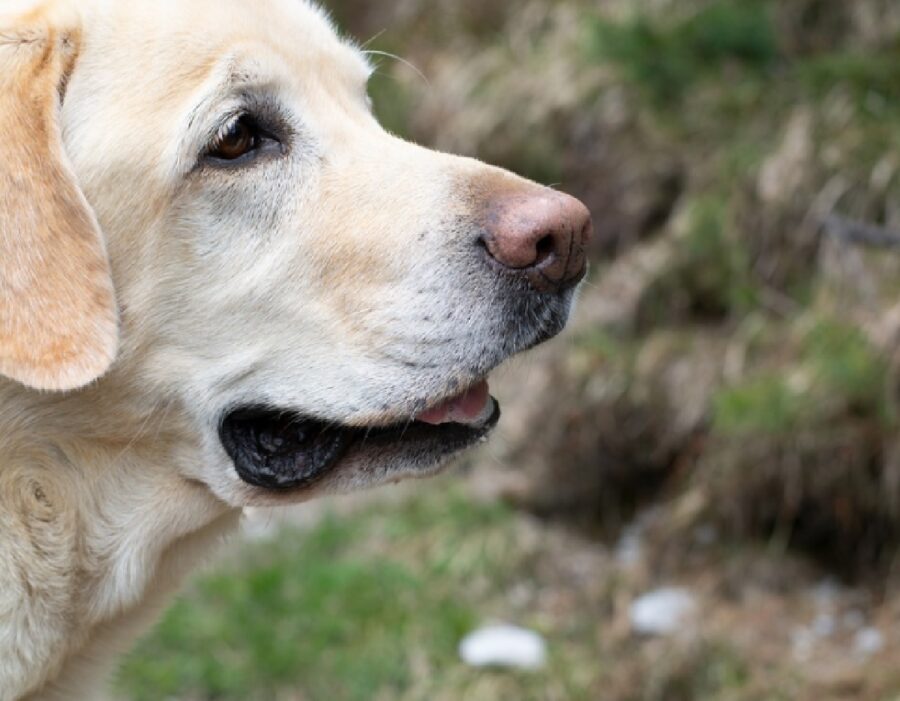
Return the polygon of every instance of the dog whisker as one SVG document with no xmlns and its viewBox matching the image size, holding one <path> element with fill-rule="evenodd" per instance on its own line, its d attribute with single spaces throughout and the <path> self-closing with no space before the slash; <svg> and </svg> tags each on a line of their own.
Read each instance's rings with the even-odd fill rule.
<svg viewBox="0 0 900 701">
<path fill-rule="evenodd" d="M 395 60 L 411 69 L 423 80 L 426 85 L 430 88 L 431 84 L 424 72 L 407 59 L 392 53 L 378 50 L 364 50 L 363 53 L 368 56 L 381 56 Z"/>
<path fill-rule="evenodd" d="M 382 29 L 369 39 L 360 45 L 360 50 L 366 53 L 367 47 L 376 41 L 382 36 L 384 35 L 387 30 L 386 29 Z"/>
</svg>

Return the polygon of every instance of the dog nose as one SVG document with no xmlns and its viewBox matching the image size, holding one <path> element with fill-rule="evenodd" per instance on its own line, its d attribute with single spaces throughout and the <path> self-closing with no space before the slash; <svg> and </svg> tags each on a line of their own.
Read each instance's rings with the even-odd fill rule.
<svg viewBox="0 0 900 701">
<path fill-rule="evenodd" d="M 534 194 L 511 194 L 498 197 L 489 204 L 481 241 L 491 257 L 505 268 L 525 277 L 538 292 L 557 292 L 569 289 L 581 281 L 586 273 L 586 249 L 592 235 L 592 224 L 590 212 L 580 201 L 568 195 L 550 190 L 543 190 Z"/>
</svg>

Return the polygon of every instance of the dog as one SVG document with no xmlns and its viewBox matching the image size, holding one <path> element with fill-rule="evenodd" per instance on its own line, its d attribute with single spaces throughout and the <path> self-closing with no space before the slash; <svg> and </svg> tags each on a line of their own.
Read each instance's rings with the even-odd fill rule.
<svg viewBox="0 0 900 701">
<path fill-rule="evenodd" d="M 0 700 L 98 699 L 117 655 L 150 625 L 194 564 L 236 527 L 243 507 L 296 504 L 318 496 L 435 474 L 457 453 L 485 439 L 500 416 L 485 379 L 497 365 L 561 332 L 585 271 L 591 216 L 578 200 L 476 161 L 433 152 L 391 136 L 376 121 L 365 89 L 372 70 L 364 51 L 339 36 L 322 9 L 298 0 L 5 0 L 0 7 L 0 566 Z"/>
</svg>

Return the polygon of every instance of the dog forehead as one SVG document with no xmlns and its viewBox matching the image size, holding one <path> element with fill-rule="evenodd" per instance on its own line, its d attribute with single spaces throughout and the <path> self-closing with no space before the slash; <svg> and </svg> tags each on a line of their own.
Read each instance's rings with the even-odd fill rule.
<svg viewBox="0 0 900 701">
<path fill-rule="evenodd" d="M 256 83 L 273 87 L 281 97 L 306 96 L 326 83 L 329 95 L 358 94 L 368 75 L 368 65 L 359 51 L 340 39 L 325 13 L 304 0 L 255 0 L 251 5 L 241 0 L 75 0 L 80 10 L 83 41 L 67 97 L 64 119 L 70 152 L 81 164 L 96 164 L 99 159 L 126 158 L 138 161 L 169 178 L 179 170 L 174 165 L 180 156 L 175 153 L 199 107 L 229 93 L 230 86 L 251 87 Z"/>
<path fill-rule="evenodd" d="M 318 5 L 307 0 L 255 0 L 251 5 L 242 0 L 81 0 L 0 0 L 0 33 L 13 36 L 16 30 L 38 24 L 53 25 L 65 24 L 67 30 L 77 25 L 95 51 L 118 61 L 127 60 L 132 71 L 142 60 L 150 67 L 164 68 L 170 60 L 181 65 L 192 60 L 209 59 L 235 45 L 262 44 L 276 51 L 286 58 L 300 60 L 326 55 L 332 69 L 358 75 L 369 73 L 368 63 L 356 48 L 341 40 L 327 13 Z"/>
<path fill-rule="evenodd" d="M 196 39 L 202 41 L 205 35 L 214 35 L 224 30 L 231 34 L 244 32 L 250 34 L 262 28 L 269 34 L 302 31 L 304 36 L 303 42 L 333 40 L 333 27 L 326 13 L 318 6 L 302 0 L 254 0 L 252 5 L 241 0 L 127 0 L 72 0 L 76 6 L 83 9 L 86 17 L 99 16 L 111 19 L 119 26 L 125 25 L 148 32 L 188 32 Z M 52 5 L 60 0 L 51 0 Z"/>
<path fill-rule="evenodd" d="M 51 17 L 60 12 L 69 16 L 80 14 L 85 18 L 103 17 L 128 24 L 138 21 L 147 31 L 159 25 L 190 30 L 200 36 L 205 29 L 221 23 L 233 25 L 233 18 L 239 17 L 245 27 L 252 26 L 255 18 L 265 23 L 276 21 L 272 29 L 285 28 L 285 22 L 303 24 L 306 30 L 321 33 L 324 37 L 334 31 L 327 12 L 310 0 L 255 0 L 251 6 L 240 0 L 112 0 L 1 0 L 0 5 L 0 21 L 12 25 L 19 21 L 29 21 L 43 16 Z"/>
<path fill-rule="evenodd" d="M 238 73 L 242 62 L 253 67 L 263 80 L 273 80 L 277 83 L 302 85 L 313 77 L 326 75 L 332 90 L 365 83 L 371 71 L 368 62 L 356 47 L 341 39 L 327 15 L 319 7 L 304 0 L 256 0 L 250 5 L 243 0 L 77 0 L 86 3 L 82 16 L 86 40 L 83 67 L 106 75 L 102 80 L 131 80 L 131 85 L 146 84 L 145 97 L 167 103 L 179 94 L 188 96 L 226 63 Z"/>
<path fill-rule="evenodd" d="M 348 47 L 341 42 L 330 19 L 321 8 L 304 0 L 254 0 L 253 4 L 240 0 L 115 0 L 75 0 L 82 12 L 87 33 L 92 34 L 95 27 L 100 28 L 104 43 L 116 44 L 116 38 L 140 51 L 146 52 L 147 44 L 190 45 L 201 51 L 217 50 L 224 44 L 245 44 L 256 40 L 284 52 L 298 55 L 346 51 Z"/>
</svg>

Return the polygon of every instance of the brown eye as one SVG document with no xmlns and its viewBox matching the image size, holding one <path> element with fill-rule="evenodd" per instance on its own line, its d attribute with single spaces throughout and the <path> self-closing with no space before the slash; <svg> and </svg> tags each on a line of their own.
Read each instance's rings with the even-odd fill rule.
<svg viewBox="0 0 900 701">
<path fill-rule="evenodd" d="M 257 130 L 248 117 L 242 117 L 232 123 L 219 134 L 210 146 L 208 155 L 213 158 L 226 161 L 234 161 L 258 149 L 260 144 L 260 137 Z"/>
</svg>

